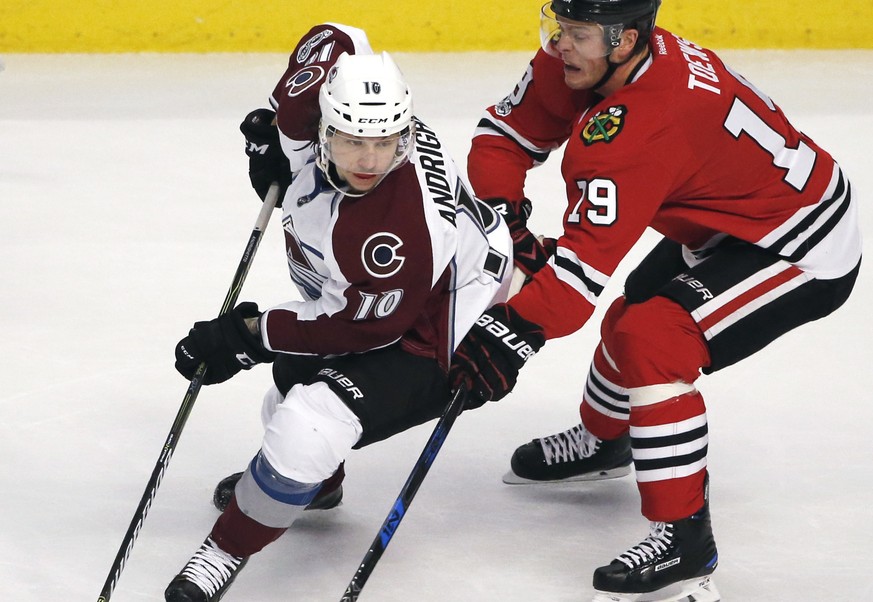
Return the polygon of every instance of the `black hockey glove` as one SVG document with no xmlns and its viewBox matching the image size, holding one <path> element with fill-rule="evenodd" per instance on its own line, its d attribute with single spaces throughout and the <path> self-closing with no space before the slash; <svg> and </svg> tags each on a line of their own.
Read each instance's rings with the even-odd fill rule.
<svg viewBox="0 0 873 602">
<path fill-rule="evenodd" d="M 281 148 L 278 128 L 273 122 L 276 116 L 275 112 L 269 109 L 260 108 L 253 111 L 248 114 L 240 126 L 240 130 L 246 138 L 245 152 L 249 158 L 249 175 L 252 186 L 263 202 L 272 182 L 279 182 L 279 199 L 276 206 L 280 208 L 285 191 L 292 181 L 292 177 L 289 160 Z"/>
<path fill-rule="evenodd" d="M 464 385 L 470 392 L 467 407 L 471 409 L 481 406 L 487 401 L 497 401 L 506 396 L 515 386 L 520 368 L 543 346 L 545 339 L 541 327 L 524 319 L 511 307 L 505 304 L 497 304 L 483 313 L 455 351 L 449 375 L 450 382 L 455 389 Z"/>
<path fill-rule="evenodd" d="M 260 316 L 257 304 L 246 302 L 239 305 L 234 309 L 213 320 L 197 322 L 187 335 L 175 346 L 176 370 L 187 379 L 191 379 L 202 361 L 209 365 L 203 383 L 207 385 L 224 382 L 242 370 L 247 370 L 259 363 L 271 362 L 277 357 L 275 353 L 267 350 L 261 342 L 259 337 L 251 333 L 244 319 Z"/>
<path fill-rule="evenodd" d="M 532 202 L 523 198 L 517 211 L 512 202 L 501 198 L 491 198 L 483 200 L 502 215 L 510 230 L 513 243 L 513 252 L 515 265 L 529 278 L 543 267 L 555 250 L 555 239 L 548 239 L 538 240 L 528 228 L 526 224 L 532 211 Z"/>
</svg>

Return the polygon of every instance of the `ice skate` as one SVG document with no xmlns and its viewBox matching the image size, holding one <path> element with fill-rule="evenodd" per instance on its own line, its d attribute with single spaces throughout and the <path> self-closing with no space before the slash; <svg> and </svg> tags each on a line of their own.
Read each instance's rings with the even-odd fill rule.
<svg viewBox="0 0 873 602">
<path fill-rule="evenodd" d="M 341 504 L 343 493 L 342 482 L 345 476 L 343 462 L 334 474 L 323 482 L 322 487 L 314 499 L 306 506 L 305 510 L 325 510 L 334 508 Z M 242 471 L 226 477 L 219 482 L 215 489 L 213 497 L 213 504 L 222 513 L 229 503 L 237 483 L 242 477 Z"/>
<path fill-rule="evenodd" d="M 592 598 L 592 602 L 720 602 L 721 598 L 710 576 L 687 580 L 662 589 L 655 592 L 634 594 L 630 594 L 599 592 Z"/>
<path fill-rule="evenodd" d="M 511 459 L 511 470 L 504 475 L 503 481 L 508 484 L 520 484 L 598 480 L 616 478 L 629 474 L 632 461 L 630 443 L 630 437 L 626 435 L 614 440 L 601 440 L 587 431 L 583 425 L 579 424 L 564 432 L 534 440 L 516 449 Z"/>
<path fill-rule="evenodd" d="M 245 565 L 248 559 L 230 555 L 220 548 L 208 537 L 178 575 L 171 582 L 165 591 L 165 602 L 216 602 L 221 599 L 240 571 Z"/>
<path fill-rule="evenodd" d="M 698 512 L 687 518 L 670 523 L 658 522 L 651 523 L 649 536 L 639 544 L 620 555 L 608 565 L 600 567 L 594 571 L 593 585 L 597 593 L 591 602 L 719 602 L 720 596 L 710 577 L 717 565 L 718 555 L 712 531 L 707 501 Z"/>
</svg>

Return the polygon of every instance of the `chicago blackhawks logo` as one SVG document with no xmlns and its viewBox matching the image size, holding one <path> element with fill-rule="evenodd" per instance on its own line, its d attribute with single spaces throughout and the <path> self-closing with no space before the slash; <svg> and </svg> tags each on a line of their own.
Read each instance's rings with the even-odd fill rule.
<svg viewBox="0 0 873 602">
<path fill-rule="evenodd" d="M 365 242 L 361 250 L 361 258 L 364 266 L 368 273 L 377 278 L 386 278 L 392 276 L 398 272 L 405 262 L 405 258 L 396 252 L 403 245 L 403 241 L 394 234 L 386 232 L 380 232 L 369 237 Z"/>
<path fill-rule="evenodd" d="M 512 105 L 511 100 L 509 96 L 505 97 L 505 98 L 495 105 L 495 112 L 498 116 L 505 117 L 511 113 L 512 109 Z"/>
<path fill-rule="evenodd" d="M 624 123 L 624 119 L 627 113 L 627 107 L 620 105 L 609 108 L 594 115 L 583 128 L 581 134 L 581 138 L 587 147 L 598 142 L 611 143 L 623 129 Z"/>
</svg>

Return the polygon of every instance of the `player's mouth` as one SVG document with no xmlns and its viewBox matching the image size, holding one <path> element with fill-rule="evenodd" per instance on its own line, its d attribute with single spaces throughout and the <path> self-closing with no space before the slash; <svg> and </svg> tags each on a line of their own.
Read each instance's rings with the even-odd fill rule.
<svg viewBox="0 0 873 602">
<path fill-rule="evenodd" d="M 373 179 L 376 178 L 377 174 L 363 173 L 359 173 L 355 172 L 354 174 L 353 172 L 354 177 L 361 180 L 368 181 Z"/>
</svg>

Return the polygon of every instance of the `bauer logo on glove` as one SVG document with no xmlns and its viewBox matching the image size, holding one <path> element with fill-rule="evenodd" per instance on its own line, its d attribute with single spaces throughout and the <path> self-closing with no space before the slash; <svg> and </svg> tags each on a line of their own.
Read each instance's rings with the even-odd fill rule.
<svg viewBox="0 0 873 602">
<path fill-rule="evenodd" d="M 508 348 L 514 352 L 524 362 L 537 353 L 536 350 L 527 342 L 507 326 L 490 315 L 486 313 L 477 320 L 476 325 L 483 328 L 502 342 Z"/>
<path fill-rule="evenodd" d="M 490 400 L 495 401 L 502 399 L 514 388 L 520 369 L 544 344 L 545 338 L 540 326 L 521 317 L 515 309 L 505 304 L 497 304 L 482 314 L 455 351 L 450 372 L 450 380 L 455 388 L 465 386 L 472 394 L 465 407 L 475 408 Z"/>
</svg>

